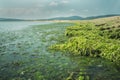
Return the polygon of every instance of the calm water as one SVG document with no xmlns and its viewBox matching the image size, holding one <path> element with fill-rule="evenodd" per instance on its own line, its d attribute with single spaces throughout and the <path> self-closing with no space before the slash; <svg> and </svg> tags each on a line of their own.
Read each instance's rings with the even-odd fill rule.
<svg viewBox="0 0 120 80">
<path fill-rule="evenodd" d="M 38 25 L 38 24 L 42 25 L 43 24 L 48 24 L 53 22 L 46 22 L 48 21 L 44 22 L 32 22 L 32 21 L 30 22 L 28 21 L 29 22 L 25 21 L 17 22 L 19 21 L 13 22 L 14 21 L 10 22 L 6 21 L 5 22 L 4 21 L 0 22 L 0 32 L 7 31 L 19 30 L 24 29 L 33 25 Z"/>
<path fill-rule="evenodd" d="M 54 44 L 57 43 L 58 40 L 62 40 L 64 35 L 65 28 L 69 26 L 72 26 L 73 24 L 67 23 L 63 23 L 43 22 L 0 22 L 0 80 L 64 80 L 69 77 L 73 78 L 73 80 L 82 74 L 82 76 L 89 76 L 90 78 L 90 80 L 97 79 L 97 78 L 103 80 L 111 80 L 109 79 L 114 78 L 113 76 L 117 75 L 117 72 L 112 63 L 106 60 L 94 58 L 76 57 L 71 57 L 67 55 L 64 55 L 59 52 L 53 52 L 48 50 L 48 48 L 49 46 Z"/>
</svg>

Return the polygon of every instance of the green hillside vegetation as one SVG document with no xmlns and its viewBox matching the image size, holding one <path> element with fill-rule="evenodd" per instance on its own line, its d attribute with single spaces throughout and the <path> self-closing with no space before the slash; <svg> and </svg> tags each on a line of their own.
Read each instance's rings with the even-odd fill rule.
<svg viewBox="0 0 120 80">
<path fill-rule="evenodd" d="M 105 20 L 103 19 L 102 21 L 98 20 L 90 21 L 86 21 L 76 22 L 76 25 L 72 26 L 67 28 L 65 32 L 65 36 L 69 38 L 63 43 L 53 45 L 49 48 L 52 50 L 59 51 L 57 50 L 64 52 L 64 53 L 68 53 L 75 56 L 85 56 L 94 57 L 98 57 L 102 58 L 107 59 L 113 62 L 118 66 L 120 66 L 120 29 L 119 18 L 115 20 Z"/>
</svg>

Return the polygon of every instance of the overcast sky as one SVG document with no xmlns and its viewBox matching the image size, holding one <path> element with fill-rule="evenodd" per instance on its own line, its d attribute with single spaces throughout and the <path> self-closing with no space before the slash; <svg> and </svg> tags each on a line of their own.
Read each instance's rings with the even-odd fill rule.
<svg viewBox="0 0 120 80">
<path fill-rule="evenodd" d="M 120 14 L 120 0 L 0 0 L 0 17 L 5 18 L 32 18 L 30 19 L 35 18 L 33 19 L 38 18 L 47 18 L 63 16 L 69 16 L 76 15 L 84 17 L 88 16 L 92 16 L 108 14 Z"/>
</svg>

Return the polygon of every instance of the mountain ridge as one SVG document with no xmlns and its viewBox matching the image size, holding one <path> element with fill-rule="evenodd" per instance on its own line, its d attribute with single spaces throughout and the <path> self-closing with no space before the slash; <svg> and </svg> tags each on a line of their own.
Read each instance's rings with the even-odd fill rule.
<svg viewBox="0 0 120 80">
<path fill-rule="evenodd" d="M 57 17 L 46 19 L 33 19 L 34 20 L 41 21 L 45 21 L 49 20 L 47 21 L 52 20 L 88 20 L 101 18 L 112 17 L 116 16 L 120 16 L 120 14 L 111 14 L 109 15 L 104 15 L 94 16 L 86 17 L 84 18 L 79 16 L 75 16 L 63 17 Z M 32 19 L 25 19 L 27 20 L 23 19 L 22 19 L 8 18 L 0 18 L 0 21 L 32 21 Z"/>
</svg>

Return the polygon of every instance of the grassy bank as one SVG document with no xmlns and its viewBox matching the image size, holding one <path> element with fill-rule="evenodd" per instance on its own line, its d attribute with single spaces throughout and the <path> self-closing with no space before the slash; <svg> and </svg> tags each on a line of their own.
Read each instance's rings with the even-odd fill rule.
<svg viewBox="0 0 120 80">
<path fill-rule="evenodd" d="M 83 56 L 95 58 L 99 58 L 108 60 L 114 63 L 118 70 L 119 73 L 120 67 L 119 69 L 120 65 L 120 25 L 119 23 L 120 17 L 113 17 L 115 18 L 101 19 L 89 21 L 81 21 L 76 22 L 76 25 L 72 26 L 67 28 L 65 32 L 65 36 L 68 38 L 65 42 L 58 44 L 52 45 L 50 48 L 51 50 L 58 51 L 58 50 L 63 52 L 64 53 L 69 54 L 73 56 Z M 84 80 L 82 79 L 78 77 L 78 80 Z M 109 78 L 105 78 L 108 80 L 110 80 Z M 111 80 L 115 80 L 117 79 L 113 79 L 111 78 Z M 102 80 L 104 80 L 103 77 Z M 80 58 L 78 61 L 79 62 Z M 85 79 L 87 80 L 87 78 Z M 100 80 L 99 78 L 98 80 Z"/>
</svg>

